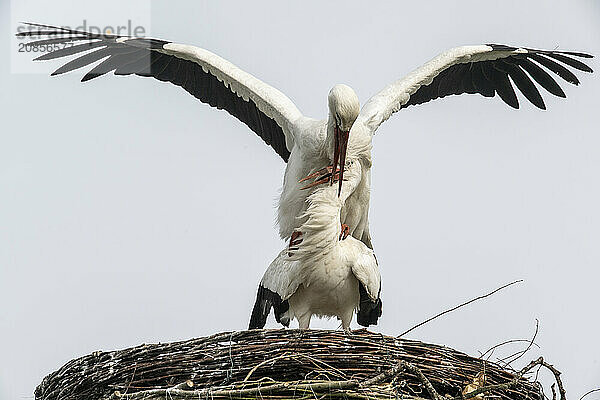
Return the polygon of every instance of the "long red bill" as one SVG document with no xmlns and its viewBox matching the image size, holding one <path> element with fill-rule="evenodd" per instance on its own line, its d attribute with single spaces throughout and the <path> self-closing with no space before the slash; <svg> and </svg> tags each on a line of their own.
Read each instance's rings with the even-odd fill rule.
<svg viewBox="0 0 600 400">
<path fill-rule="evenodd" d="M 338 198 L 341 193 L 343 180 L 343 176 L 345 167 L 346 153 L 349 136 L 349 132 L 340 131 L 340 146 L 339 157 L 340 171 L 339 175 Z M 335 167 L 334 170 L 335 172 Z"/>
<path fill-rule="evenodd" d="M 333 158 L 332 173 L 330 181 L 330 185 L 332 185 L 334 181 L 334 176 L 337 170 L 338 163 L 340 154 L 340 131 L 337 125 L 334 128 L 334 153 Z"/>
</svg>

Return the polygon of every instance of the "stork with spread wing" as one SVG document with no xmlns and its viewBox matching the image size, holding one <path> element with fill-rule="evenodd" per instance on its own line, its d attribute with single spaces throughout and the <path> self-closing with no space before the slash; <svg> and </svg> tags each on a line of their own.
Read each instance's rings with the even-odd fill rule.
<svg viewBox="0 0 600 400">
<path fill-rule="evenodd" d="M 555 96 L 566 97 L 555 77 L 578 86 L 579 80 L 569 68 L 592 73 L 591 68 L 579 60 L 592 57 L 585 53 L 539 50 L 501 45 L 464 46 L 448 50 L 384 89 L 370 99 L 361 109 L 356 94 L 347 85 L 335 85 L 328 96 L 329 113 L 326 119 L 318 120 L 304 116 L 287 96 L 218 56 L 202 48 L 155 39 L 91 33 L 47 25 L 29 24 L 30 30 L 16 35 L 39 38 L 28 45 L 59 45 L 57 49 L 41 56 L 36 60 L 48 60 L 71 56 L 76 56 L 52 73 L 57 75 L 95 64 L 81 79 L 87 81 L 113 71 L 115 75 L 138 75 L 170 82 L 181 87 L 204 103 L 226 111 L 240 120 L 261 137 L 287 163 L 278 210 L 279 234 L 284 239 L 290 239 L 290 247 L 295 248 L 302 239 L 298 228 L 304 221 L 301 216 L 306 209 L 309 190 L 302 190 L 322 183 L 338 181 L 341 189 L 345 163 L 356 160 L 360 163 L 362 179 L 347 198 L 342 210 L 342 230 L 372 248 L 368 220 L 372 137 L 378 127 L 394 113 L 409 106 L 452 95 L 471 94 L 493 97 L 497 94 L 509 107 L 518 108 L 519 104 L 513 85 L 537 108 L 546 109 L 538 85 Z"/>
<path fill-rule="evenodd" d="M 382 90 L 360 107 L 357 95 L 350 87 L 341 84 L 333 86 L 328 97 L 329 112 L 326 119 L 315 119 L 304 116 L 287 96 L 218 56 L 202 48 L 155 39 L 91 33 L 47 25 L 29 24 L 30 29 L 16 36 L 38 38 L 28 46 L 45 46 L 52 50 L 36 59 L 47 60 L 74 57 L 51 74 L 58 75 L 85 67 L 91 67 L 81 80 L 87 81 L 112 72 L 116 75 L 137 75 L 169 82 L 181 87 L 201 101 L 219 109 L 223 109 L 244 123 L 264 140 L 287 163 L 278 210 L 279 233 L 289 244 L 274 263 L 286 263 L 305 251 L 319 252 L 319 244 L 311 241 L 313 247 L 303 242 L 302 230 L 311 230 L 305 223 L 310 220 L 308 196 L 322 184 L 338 182 L 335 188 L 341 200 L 339 220 L 342 240 L 350 235 L 372 250 L 368 220 L 372 138 L 377 128 L 394 113 L 408 107 L 451 95 L 472 94 L 493 97 L 497 94 L 503 102 L 514 108 L 519 108 L 515 87 L 537 108 L 546 109 L 538 87 L 558 97 L 567 97 L 556 78 L 578 86 L 579 81 L 572 69 L 589 72 L 593 70 L 581 60 L 591 58 L 589 54 L 565 51 L 550 51 L 494 44 L 458 47 L 446 51 Z M 352 164 L 354 182 L 342 197 L 345 170 Z M 308 326 L 309 313 L 300 314 L 301 326 Z M 266 273 L 262 283 L 273 286 Z M 284 297 L 296 292 L 282 291 L 276 287 Z M 346 327 L 347 317 L 338 314 Z"/>
</svg>

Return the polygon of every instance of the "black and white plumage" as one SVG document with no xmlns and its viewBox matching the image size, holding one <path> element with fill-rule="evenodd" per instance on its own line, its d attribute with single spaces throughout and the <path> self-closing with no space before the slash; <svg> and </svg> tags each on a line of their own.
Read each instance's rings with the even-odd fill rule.
<svg viewBox="0 0 600 400">
<path fill-rule="evenodd" d="M 58 75 L 91 65 L 101 60 L 83 76 L 82 83 L 111 72 L 117 75 L 136 75 L 166 81 L 181 87 L 201 101 L 219 109 L 224 109 L 252 129 L 287 162 L 290 152 L 286 143 L 285 126 L 302 115 L 290 100 L 277 90 L 241 70 L 225 60 L 205 50 L 196 47 L 177 44 L 162 40 L 90 33 L 41 24 L 27 24 L 36 29 L 16 34 L 20 36 L 44 37 L 48 38 L 30 42 L 27 46 L 56 45 L 65 46 L 36 58 L 39 61 L 48 60 L 70 56 L 78 56 L 54 71 L 51 75 Z"/>
<path fill-rule="evenodd" d="M 278 211 L 279 234 L 285 240 L 301 230 L 307 219 L 308 197 L 314 189 L 302 190 L 304 184 L 299 181 L 329 165 L 339 163 L 347 168 L 352 163 L 360 163 L 360 178 L 341 206 L 341 222 L 347 225 L 351 236 L 372 248 L 368 219 L 372 138 L 378 127 L 394 113 L 404 108 L 455 94 L 479 94 L 485 97 L 494 97 L 497 93 L 501 100 L 513 108 L 519 108 L 516 91 L 520 91 L 530 103 L 539 108 L 546 109 L 539 87 L 555 96 L 566 97 L 558 81 L 562 80 L 576 85 L 580 82 L 571 69 L 592 73 L 592 69 L 580 60 L 592 57 L 584 53 L 540 50 L 500 45 L 463 46 L 448 50 L 386 87 L 366 102 L 361 109 L 355 92 L 346 85 L 337 85 L 328 93 L 329 114 L 326 119 L 314 119 L 303 116 L 290 99 L 280 92 L 211 52 L 197 47 L 153 39 L 94 34 L 49 26 L 30 24 L 34 31 L 18 33 L 19 36 L 43 37 L 34 44 L 70 45 L 37 58 L 45 60 L 69 56 L 76 56 L 52 74 L 60 74 L 97 63 L 83 77 L 83 82 L 113 71 L 117 75 L 135 75 L 151 77 L 176 84 L 207 104 L 225 110 L 250 127 L 287 162 Z"/>
<path fill-rule="evenodd" d="M 536 83 L 555 96 L 566 97 L 565 93 L 549 71 L 571 84 L 578 85 L 580 80 L 565 65 L 586 72 L 593 72 L 591 68 L 576 58 L 592 58 L 589 54 L 576 52 L 549 51 L 494 44 L 476 46 L 464 46 L 451 49 L 441 54 L 403 78 L 393 83 L 369 100 L 361 111 L 362 121 L 368 121 L 370 128 L 374 130 L 393 113 L 409 106 L 423 103 L 450 95 L 471 94 L 479 94 L 485 97 L 494 97 L 496 93 L 509 106 L 518 109 L 519 103 L 512 82 L 528 101 L 538 108 L 547 109 Z"/>
<path fill-rule="evenodd" d="M 356 186 L 362 178 L 360 161 L 347 164 L 346 179 L 339 197 L 335 186 L 320 187 L 308 197 L 308 207 L 304 216 L 306 220 L 299 229 L 302 233 L 303 240 L 290 257 L 288 247 L 282 250 L 266 271 L 260 283 L 249 326 L 250 329 L 263 328 L 272 307 L 277 321 L 287 327 L 292 319 L 297 319 L 301 329 L 308 329 L 313 315 L 330 317 L 334 316 L 339 319 L 344 330 L 348 330 L 355 311 L 357 312 L 357 322 L 364 326 L 375 325 L 381 315 L 382 303 L 380 298 L 381 280 L 378 264 L 374 252 L 362 242 L 349 235 L 345 240 L 340 240 L 341 209 L 348 195 L 354 192 Z"/>
<path fill-rule="evenodd" d="M 360 109 L 356 95 L 346 85 L 337 85 L 329 94 L 329 118 L 320 120 L 305 117 L 284 94 L 209 51 L 196 47 L 155 39 L 96 34 L 40 24 L 29 24 L 31 31 L 21 32 L 18 36 L 43 37 L 28 45 L 48 44 L 66 46 L 37 58 L 43 60 L 72 56 L 77 57 L 56 70 L 53 75 L 61 74 L 96 63 L 81 79 L 86 81 L 111 72 L 117 75 L 135 75 L 151 77 L 180 86 L 203 102 L 228 112 L 250 127 L 287 162 L 278 212 L 279 233 L 282 238 L 288 239 L 303 222 L 299 217 L 306 209 L 306 197 L 311 192 L 301 189 L 300 179 L 334 161 L 336 129 L 350 131 L 346 159 L 362 159 L 365 183 L 357 187 L 359 193 L 350 195 L 344 207 L 342 221 L 349 226 L 351 235 L 371 247 L 368 218 L 372 136 L 382 122 L 401 109 L 451 95 L 469 93 L 492 97 L 496 94 L 509 106 L 518 108 L 519 104 L 513 84 L 536 107 L 545 109 L 538 86 L 561 98 L 566 96 L 556 77 L 576 85 L 580 82 L 570 68 L 591 73 L 592 69 L 578 59 L 592 57 L 584 53 L 539 50 L 499 45 L 464 46 L 448 50 L 384 89 L 374 96 Z"/>
</svg>

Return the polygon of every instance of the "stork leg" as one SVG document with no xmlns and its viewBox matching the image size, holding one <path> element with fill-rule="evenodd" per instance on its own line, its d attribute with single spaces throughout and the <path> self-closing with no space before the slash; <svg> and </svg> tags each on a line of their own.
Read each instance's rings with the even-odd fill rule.
<svg viewBox="0 0 600 400">
<path fill-rule="evenodd" d="M 302 234 L 302 233 L 298 231 L 294 231 L 291 236 L 290 238 L 290 242 L 288 248 L 288 255 L 290 258 L 293 254 L 293 251 L 298 250 L 298 247 L 300 243 L 301 243 L 303 239 L 301 238 Z"/>
<path fill-rule="evenodd" d="M 341 316 L 342 326 L 345 334 L 351 334 L 350 324 L 354 313 L 354 310 L 350 310 L 352 311 L 346 315 Z"/>
<path fill-rule="evenodd" d="M 298 317 L 299 329 L 304 330 L 309 329 L 310 321 L 312 314 L 308 313 Z"/>
</svg>

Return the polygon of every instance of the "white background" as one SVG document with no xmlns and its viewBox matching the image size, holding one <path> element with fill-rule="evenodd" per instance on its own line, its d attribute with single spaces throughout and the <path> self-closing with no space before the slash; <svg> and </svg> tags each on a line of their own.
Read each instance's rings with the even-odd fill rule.
<svg viewBox="0 0 600 400">
<path fill-rule="evenodd" d="M 11 11 L 9 3 L 1 2 L 0 157 L 0 399 L 29 399 L 41 379 L 70 359 L 98 350 L 118 349 L 143 343 L 184 339 L 246 328 L 258 281 L 269 262 L 284 245 L 274 230 L 275 207 L 285 165 L 272 150 L 235 118 L 200 103 L 178 87 L 150 79 L 107 76 L 81 85 L 81 71 L 54 78 L 48 76 L 61 62 L 38 63 L 35 74 L 10 69 L 16 50 L 11 36 L 19 20 L 68 25 L 79 24 L 84 17 L 99 25 L 151 13 L 151 36 L 206 47 L 285 92 L 307 116 L 325 117 L 327 91 L 338 82 L 354 87 L 362 103 L 381 88 L 449 47 L 466 44 L 493 43 L 589 52 L 600 56 L 600 4 L 594 1 L 497 1 L 356 3 L 345 1 L 211 3 L 195 1 L 141 3 L 125 10 L 121 2 L 26 1 Z M 537 317 L 541 329 L 536 340 L 547 360 L 562 370 L 570 399 L 578 399 L 585 391 L 600 386 L 598 295 L 600 256 L 600 133 L 597 126 L 600 86 L 597 75 L 578 73 L 583 83 L 577 88 L 559 80 L 569 98 L 561 100 L 543 92 L 549 111 L 538 111 L 521 96 L 522 110 L 512 110 L 498 99 L 464 95 L 404 109 L 382 125 L 375 139 L 370 229 L 383 276 L 384 314 L 375 330 L 392 336 L 443 309 L 521 277 L 526 282 L 430 323 L 408 337 L 443 344 L 474 355 L 503 340 L 531 337 Z M 336 320 L 315 322 L 313 327 L 337 328 Z M 589 64 L 598 71 L 596 58 Z"/>
</svg>

